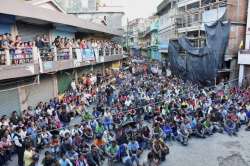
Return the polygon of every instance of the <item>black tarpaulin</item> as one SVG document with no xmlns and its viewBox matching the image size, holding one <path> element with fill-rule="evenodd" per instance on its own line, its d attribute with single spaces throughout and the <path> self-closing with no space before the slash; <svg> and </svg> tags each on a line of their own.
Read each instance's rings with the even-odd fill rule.
<svg viewBox="0 0 250 166">
<path fill-rule="evenodd" d="M 179 76 L 192 81 L 204 83 L 208 84 L 213 82 L 217 75 L 217 71 L 222 68 L 224 56 L 228 41 L 230 28 L 230 23 L 224 23 L 220 20 L 213 24 L 209 26 L 205 25 L 206 37 L 206 46 L 201 48 L 197 48 L 192 46 L 189 40 L 184 37 L 178 39 L 178 41 L 170 41 L 168 50 L 170 59 L 170 66 L 172 73 Z M 180 53 L 184 51 L 185 55 Z"/>
</svg>

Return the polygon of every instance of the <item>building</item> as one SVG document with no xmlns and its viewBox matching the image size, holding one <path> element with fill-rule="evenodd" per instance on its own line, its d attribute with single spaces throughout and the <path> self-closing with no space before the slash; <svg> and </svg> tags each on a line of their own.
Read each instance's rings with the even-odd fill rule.
<svg viewBox="0 0 250 166">
<path fill-rule="evenodd" d="M 159 38 L 158 34 L 159 24 L 158 16 L 151 16 L 147 18 L 138 18 L 128 22 L 127 29 L 128 29 L 126 33 L 125 32 L 125 36 L 127 36 L 128 47 L 130 48 L 131 55 L 141 55 L 150 58 L 159 60 L 160 58 L 158 46 L 159 46 Z"/>
<path fill-rule="evenodd" d="M 246 86 L 244 87 L 250 86 L 250 3 L 248 3 L 247 20 L 246 36 L 245 39 L 245 48 L 239 51 L 238 57 L 239 73 L 239 86 Z"/>
<path fill-rule="evenodd" d="M 97 1 L 95 0 L 56 0 L 56 1 L 67 13 L 71 13 L 71 12 L 75 13 L 86 12 L 96 11 L 97 7 Z"/>
<path fill-rule="evenodd" d="M 246 13 L 247 0 L 237 0 L 239 1 L 231 0 L 164 0 L 158 7 L 158 13 L 160 17 L 160 43 L 166 43 L 170 40 L 175 39 L 182 36 L 186 36 L 190 41 L 194 47 L 200 48 L 206 44 L 205 24 L 210 25 L 220 19 L 224 21 L 230 21 L 231 25 L 230 30 L 229 40 L 228 45 L 224 57 L 223 69 L 218 72 L 219 78 L 233 79 L 237 77 L 238 69 L 237 65 L 238 51 L 240 44 L 244 38 L 245 34 L 246 22 Z M 172 28 L 165 28 L 169 33 L 163 34 L 164 30 L 164 26 Z M 164 23 L 164 18 L 166 18 L 166 23 Z"/>
<path fill-rule="evenodd" d="M 18 111 L 26 109 L 29 106 L 34 106 L 41 101 L 48 101 L 52 98 L 57 96 L 66 90 L 73 79 L 87 72 L 93 72 L 97 70 L 101 71 L 106 67 L 111 67 L 113 63 L 117 63 L 124 59 L 122 50 L 119 48 L 112 50 L 108 48 L 98 50 L 99 54 L 95 55 L 93 60 L 86 60 L 80 53 L 78 48 L 71 48 L 58 49 L 52 46 L 47 52 L 36 47 L 22 48 L 20 57 L 16 47 L 14 53 L 7 50 L 0 50 L 0 71 L 0 114 L 4 114 L 8 115 L 14 110 Z M 101 36 L 107 40 L 123 35 L 117 31 L 98 24 L 92 23 L 78 18 L 72 15 L 67 15 L 51 1 L 43 1 L 37 6 L 34 2 L 38 0 L 24 2 L 19 0 L 10 0 L 1 2 L 0 27 L 0 34 L 9 33 L 13 36 L 20 35 L 23 41 L 33 41 L 36 36 L 47 35 L 51 44 L 57 36 L 65 37 L 69 39 L 75 38 L 80 40 L 82 36 Z"/>
<path fill-rule="evenodd" d="M 175 18 L 177 14 L 177 6 L 176 4 L 177 0 L 164 0 L 158 5 L 157 9 L 157 13 L 156 13 L 159 17 L 159 51 L 161 54 L 161 56 L 166 58 L 167 57 L 168 49 L 168 44 L 170 39 L 176 39 L 177 37 L 177 31 L 176 29 Z"/>
<path fill-rule="evenodd" d="M 124 15 L 123 8 L 122 6 L 114 5 L 107 3 L 103 3 L 102 1 L 92 0 L 57 0 L 60 5 L 66 10 L 68 14 L 71 14 L 76 16 L 82 19 L 99 24 L 104 25 L 108 27 L 113 29 L 122 30 L 122 20 Z"/>
<path fill-rule="evenodd" d="M 139 56 L 140 54 L 139 38 L 139 34 L 142 30 L 144 27 L 144 19 L 142 18 L 138 18 L 127 22 L 126 32 L 125 35 L 127 39 L 126 40 L 130 53 L 130 55 L 135 56 L 133 55 Z"/>
</svg>

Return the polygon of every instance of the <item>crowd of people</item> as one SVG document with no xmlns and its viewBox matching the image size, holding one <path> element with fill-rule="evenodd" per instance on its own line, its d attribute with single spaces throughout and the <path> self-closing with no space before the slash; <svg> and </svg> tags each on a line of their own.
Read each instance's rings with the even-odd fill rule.
<svg viewBox="0 0 250 166">
<path fill-rule="evenodd" d="M 5 34 L 0 35 L 0 58 L 0 64 L 4 65 L 5 63 L 6 65 L 6 51 L 9 51 L 11 64 L 20 64 L 29 63 L 33 61 L 32 56 L 32 47 L 34 46 L 34 42 L 31 41 L 23 42 L 20 36 L 13 36 L 9 33 L 7 33 Z"/>
<path fill-rule="evenodd" d="M 102 166 L 106 158 L 111 166 L 118 162 L 127 166 L 140 165 L 158 166 L 170 152 L 168 142 L 177 141 L 184 145 L 188 145 L 188 141 L 191 137 L 206 138 L 217 132 L 226 133 L 231 136 L 236 135 L 240 128 L 245 125 L 246 130 L 250 130 L 249 120 L 250 116 L 250 89 L 242 89 L 235 87 L 224 89 L 206 88 L 178 78 L 165 76 L 165 72 L 156 72 L 155 65 L 143 61 L 139 63 L 131 62 L 117 71 L 107 70 L 103 73 L 83 75 L 79 80 L 73 80 L 68 91 L 64 94 L 47 102 L 40 102 L 35 108 L 29 107 L 19 115 L 15 110 L 10 117 L 3 116 L 0 121 L 0 165 L 4 165 L 11 157 L 13 153 L 18 153 L 18 166 L 32 166 L 38 163 L 40 149 L 45 149 L 45 156 L 42 160 L 42 166 Z M 147 161 L 141 161 L 140 157 L 142 153 L 147 153 Z M 81 118 L 81 122 L 72 125 L 72 119 Z"/>
<path fill-rule="evenodd" d="M 54 60 L 55 53 L 53 49 L 57 47 L 57 52 L 59 59 L 69 59 L 69 55 L 70 53 L 69 48 L 78 49 L 92 49 L 101 56 L 105 53 L 112 50 L 114 55 L 116 53 L 118 54 L 117 50 L 122 48 L 120 45 L 109 40 L 81 39 L 83 40 L 77 39 L 71 39 L 64 37 L 57 36 L 51 44 L 47 35 L 43 34 L 44 35 L 37 35 L 35 39 L 31 41 L 22 41 L 22 39 L 19 35 L 13 36 L 9 33 L 4 34 L 0 35 L 0 64 L 5 66 L 6 62 L 6 51 L 9 51 L 11 64 L 18 64 L 31 63 L 33 60 L 32 49 L 35 45 L 39 49 L 41 54 L 42 60 L 50 61 Z"/>
</svg>

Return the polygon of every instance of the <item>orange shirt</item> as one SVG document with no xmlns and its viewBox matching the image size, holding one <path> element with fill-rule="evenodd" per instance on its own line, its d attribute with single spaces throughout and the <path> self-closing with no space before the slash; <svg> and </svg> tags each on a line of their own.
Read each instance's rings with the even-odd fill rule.
<svg viewBox="0 0 250 166">
<path fill-rule="evenodd" d="M 100 148 L 101 147 L 105 144 L 105 140 L 104 142 L 101 138 L 101 140 L 99 139 L 95 139 L 94 142 L 95 145 Z"/>
</svg>

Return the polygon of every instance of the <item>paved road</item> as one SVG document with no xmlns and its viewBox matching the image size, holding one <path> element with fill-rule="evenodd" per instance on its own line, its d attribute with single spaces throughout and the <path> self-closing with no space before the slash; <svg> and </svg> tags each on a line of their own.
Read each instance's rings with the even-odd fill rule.
<svg viewBox="0 0 250 166">
<path fill-rule="evenodd" d="M 239 132 L 238 137 L 231 137 L 225 134 L 216 134 L 208 138 L 204 139 L 196 139 L 194 138 L 190 140 L 189 145 L 185 147 L 181 145 L 177 142 L 173 142 L 173 143 L 169 145 L 170 149 L 170 154 L 166 157 L 166 161 L 160 165 L 165 166 L 203 166 L 201 165 L 208 166 L 246 166 L 250 165 L 250 138 L 249 140 L 250 132 L 242 131 Z M 13 156 L 13 161 L 8 164 L 10 166 L 17 166 L 17 156 Z M 141 161 L 145 161 L 147 153 L 144 153 L 141 158 Z M 107 166 L 107 162 L 104 162 L 103 166 Z M 40 157 L 42 159 L 44 155 L 42 153 Z"/>
<path fill-rule="evenodd" d="M 250 132 L 242 130 L 238 134 L 238 136 L 229 136 L 225 134 L 216 134 L 208 138 L 204 139 L 200 139 L 194 138 L 190 139 L 188 146 L 183 146 L 177 142 L 173 142 L 169 144 L 170 150 L 170 154 L 166 157 L 166 161 L 160 165 L 165 166 L 250 166 Z M 12 161 L 8 163 L 8 166 L 17 166 L 17 156 L 13 156 Z M 78 117 L 71 121 L 71 125 L 79 123 L 81 119 Z M 141 162 L 146 161 L 147 151 L 141 157 Z M 40 163 L 44 156 L 44 151 L 42 151 L 40 157 Z M 108 166 L 106 161 L 102 166 Z M 91 109 L 91 107 L 88 108 Z M 41 164 L 38 165 L 41 166 Z"/>
</svg>

